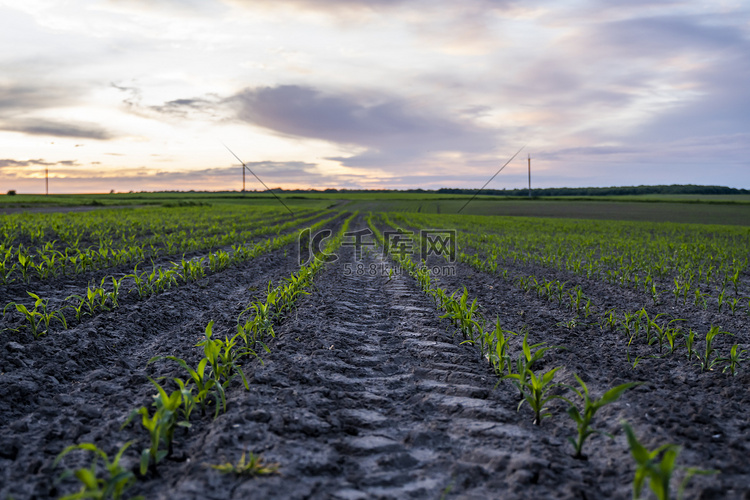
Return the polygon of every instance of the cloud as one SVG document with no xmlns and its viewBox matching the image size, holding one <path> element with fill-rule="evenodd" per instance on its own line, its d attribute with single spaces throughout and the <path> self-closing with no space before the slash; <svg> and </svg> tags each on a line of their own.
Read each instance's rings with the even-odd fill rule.
<svg viewBox="0 0 750 500">
<path fill-rule="evenodd" d="M 712 25 L 709 17 L 685 16 L 673 16 L 641 17 L 599 24 L 597 28 L 597 37 L 601 48 L 631 57 L 643 57 L 652 58 L 663 55 L 673 56 L 678 53 L 692 52 L 696 50 L 702 51 L 715 51 L 745 43 L 745 39 L 740 30 L 724 23 L 720 25 Z"/>
<path fill-rule="evenodd" d="M 425 15 L 425 10 L 430 10 L 432 14 L 440 10 L 444 11 L 452 6 L 450 2 L 435 2 L 431 0 L 249 0 L 225 0 L 230 4 L 253 9 L 260 5 L 268 7 L 301 9 L 338 14 L 354 11 L 389 12 L 397 8 L 406 8 L 418 11 Z M 475 10 L 481 8 L 486 10 L 495 9 L 506 9 L 520 2 L 514 0 L 465 0 L 455 9 L 462 12 L 468 9 Z"/>
<path fill-rule="evenodd" d="M 409 100 L 398 96 L 345 93 L 325 93 L 310 86 L 282 85 L 274 87 L 264 87 L 245 90 L 227 100 L 238 105 L 237 115 L 240 120 L 286 136 L 324 140 L 341 145 L 365 148 L 365 151 L 349 158 L 335 158 L 349 166 L 363 166 L 387 163 L 394 160 L 405 161 L 421 157 L 436 151 L 487 152 L 495 146 L 497 131 L 481 127 L 465 118 L 448 116 L 441 111 L 441 105 L 427 101 Z"/>
<path fill-rule="evenodd" d="M 55 165 L 55 162 L 47 162 L 42 159 L 21 160 L 5 159 L 0 159 L 0 168 L 15 167 L 23 167 L 40 165 L 41 166 L 46 166 Z"/>
<path fill-rule="evenodd" d="M 33 84 L 29 82 L 16 82 L 12 84 L 0 85 L 0 116 L 9 112 L 24 112 L 72 104 L 76 101 L 74 89 L 61 86 L 41 86 Z"/>
<path fill-rule="evenodd" d="M 650 61 L 651 81 L 643 81 L 643 87 L 651 86 L 653 95 L 661 95 L 663 100 L 669 102 L 633 135 L 639 140 L 657 139 L 664 141 L 673 141 L 750 132 L 750 95 L 747 91 L 750 86 L 750 42 L 745 29 L 726 19 L 722 25 L 718 25 L 713 17 L 677 16 L 673 17 L 641 18 L 599 26 L 598 35 L 605 49 L 609 46 L 614 54 L 626 56 L 632 65 L 644 60 Z"/>
<path fill-rule="evenodd" d="M 369 11 L 378 11 L 406 5 L 424 4 L 423 0 L 249 0 L 228 0 L 227 3 L 251 9 L 255 9 L 259 6 L 278 8 L 289 8 L 310 10 L 327 12 L 332 13 L 342 13 L 342 11 L 354 11 L 358 10 Z"/>
<path fill-rule="evenodd" d="M 30 135 L 37 135 L 105 140 L 113 138 L 113 134 L 98 124 L 77 121 L 63 122 L 56 119 L 48 119 L 36 116 L 54 108 L 74 106 L 80 101 L 80 89 L 76 90 L 75 86 L 37 85 L 33 84 L 25 85 L 19 82 L 12 84 L 0 85 L 0 130 L 24 133 Z"/>
<path fill-rule="evenodd" d="M 176 99 L 160 105 L 144 107 L 140 109 L 147 115 L 153 113 L 170 116 L 174 118 L 181 119 L 189 118 L 192 119 L 207 119 L 211 120 L 224 118 L 226 114 L 221 108 L 220 98 L 215 95 L 208 95 L 202 98 L 182 99 Z"/>
<path fill-rule="evenodd" d="M 19 132 L 31 135 L 37 135 L 61 137 L 82 138 L 101 140 L 107 140 L 113 137 L 111 133 L 100 126 L 96 124 L 86 123 L 65 123 L 43 119 L 31 119 L 9 120 L 0 121 L 0 130 Z"/>
<path fill-rule="evenodd" d="M 39 166 L 51 166 L 56 165 L 71 166 L 75 166 L 79 164 L 77 160 L 64 160 L 53 162 L 48 161 L 41 159 L 18 160 L 10 159 L 0 159 L 0 168 L 7 167 L 16 167 Z"/>
</svg>

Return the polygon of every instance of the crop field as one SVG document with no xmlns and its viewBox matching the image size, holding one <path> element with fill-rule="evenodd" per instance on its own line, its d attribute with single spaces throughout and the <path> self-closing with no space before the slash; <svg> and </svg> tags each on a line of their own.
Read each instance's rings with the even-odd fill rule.
<svg viewBox="0 0 750 500">
<path fill-rule="evenodd" d="M 750 228 L 744 226 L 449 214 L 412 208 L 419 200 L 395 200 L 397 211 L 378 211 L 374 201 L 296 200 L 289 203 L 294 209 L 260 203 L 120 208 L 75 212 L 6 213 L 0 219 L 0 498 L 145 498 L 149 499 L 262 498 L 502 498 L 621 499 L 634 498 L 750 498 Z"/>
</svg>

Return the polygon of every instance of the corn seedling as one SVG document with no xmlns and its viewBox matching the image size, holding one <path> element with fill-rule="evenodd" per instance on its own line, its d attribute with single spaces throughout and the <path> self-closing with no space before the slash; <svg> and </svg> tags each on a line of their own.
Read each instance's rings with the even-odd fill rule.
<svg viewBox="0 0 750 500">
<path fill-rule="evenodd" d="M 591 299 L 588 299 L 584 307 L 584 317 L 587 318 L 593 314 L 594 312 L 592 309 L 593 303 L 592 305 Z"/>
<path fill-rule="evenodd" d="M 182 400 L 183 390 L 175 390 L 169 395 L 154 379 L 148 378 L 157 389 L 158 393 L 154 397 L 154 401 L 153 405 L 156 407 L 157 411 L 169 419 L 164 429 L 163 440 L 168 447 L 167 456 L 172 455 L 173 449 L 173 442 L 174 432 L 176 427 L 190 427 L 189 421 L 182 420 L 178 420 L 178 411 L 181 407 L 183 402 Z"/>
<path fill-rule="evenodd" d="M 628 422 L 623 421 L 622 425 L 626 434 L 631 453 L 636 462 L 636 471 L 633 483 L 633 490 L 634 498 L 640 498 L 647 479 L 649 487 L 658 500 L 670 500 L 670 485 L 672 477 L 676 469 L 676 460 L 680 451 L 680 447 L 673 444 L 667 444 L 660 446 L 651 452 L 639 442 Z M 683 468 L 686 474 L 679 488 L 678 495 L 680 499 L 689 480 L 696 474 L 714 474 L 719 472 L 715 470 L 703 470 L 695 468 Z"/>
<path fill-rule="evenodd" d="M 271 352 L 263 341 L 266 336 L 275 337 L 273 326 L 272 311 L 272 305 L 262 302 L 253 302 L 238 318 L 237 331 L 248 347 L 253 348 L 258 342 L 267 352 Z M 248 319 L 243 325 L 240 318 L 251 308 L 253 309 L 252 319 Z"/>
<path fill-rule="evenodd" d="M 509 378 L 519 391 L 522 402 L 525 397 L 525 387 L 527 384 L 527 377 L 533 368 L 534 364 L 541 359 L 546 351 L 550 349 L 563 349 L 563 347 L 557 346 L 550 346 L 542 347 L 546 344 L 544 342 L 535 344 L 530 346 L 528 343 L 528 332 L 525 332 L 522 344 L 522 349 L 516 360 L 516 371 L 514 375 L 508 364 L 509 373 L 502 378 Z"/>
<path fill-rule="evenodd" d="M 579 459 L 586 459 L 582 453 L 582 449 L 585 442 L 590 436 L 596 433 L 605 435 L 612 438 L 610 434 L 590 428 L 596 413 L 602 407 L 618 400 L 625 391 L 640 384 L 637 382 L 625 383 L 612 388 L 607 391 L 598 399 L 592 399 L 590 395 L 588 387 L 578 375 L 573 374 L 581 389 L 570 386 L 566 386 L 582 399 L 583 405 L 582 412 L 576 404 L 566 398 L 562 398 L 569 404 L 568 413 L 577 425 L 577 438 L 568 437 L 568 439 L 575 448 L 574 458 Z"/>
<path fill-rule="evenodd" d="M 701 369 L 701 373 L 707 370 L 712 370 L 715 365 L 721 361 L 721 359 L 717 357 L 713 357 L 716 351 L 713 346 L 713 342 L 716 336 L 720 334 L 729 334 L 729 333 L 721 330 L 719 326 L 711 326 L 706 335 L 704 349 L 702 353 L 697 353 L 696 356 L 699 362 L 698 365 Z"/>
<path fill-rule="evenodd" d="M 150 433 L 150 446 L 142 450 L 140 462 L 140 474 L 144 476 L 149 469 L 155 470 L 156 465 L 172 453 L 174 431 L 176 426 L 186 426 L 184 421 L 177 421 L 177 412 L 182 403 L 182 394 L 180 390 L 175 390 L 170 396 L 155 380 L 148 378 L 157 387 L 158 391 L 153 404 L 155 410 L 151 416 L 147 407 L 142 407 L 137 410 L 133 410 L 122 427 L 127 426 L 136 415 L 141 415 L 142 426 Z M 163 443 L 168 450 L 159 449 Z"/>
<path fill-rule="evenodd" d="M 734 316 L 738 305 L 740 304 L 740 299 L 736 297 L 735 297 L 728 299 L 727 303 L 728 303 L 731 313 Z"/>
<path fill-rule="evenodd" d="M 725 291 L 721 291 L 721 292 L 717 297 L 717 301 L 718 311 L 721 312 L 721 310 L 724 304 L 725 300 Z"/>
<path fill-rule="evenodd" d="M 657 305 L 659 302 L 660 293 L 657 291 L 656 284 L 652 282 L 650 289 L 650 293 L 652 298 L 653 304 L 653 305 Z"/>
<path fill-rule="evenodd" d="M 511 373 L 512 366 L 509 349 L 509 342 L 511 335 L 517 335 L 513 332 L 504 330 L 500 323 L 499 318 L 496 318 L 495 329 L 486 333 L 483 332 L 483 337 L 486 337 L 485 343 L 489 360 L 492 365 L 496 375 L 502 378 L 506 373 Z"/>
<path fill-rule="evenodd" d="M 694 304 L 699 305 L 703 307 L 703 309 L 707 309 L 708 305 L 707 299 L 710 295 L 707 293 L 701 293 L 699 289 L 695 287 L 694 294 L 695 298 L 694 299 Z"/>
<path fill-rule="evenodd" d="M 243 452 L 237 463 L 226 462 L 222 464 L 214 465 L 209 466 L 223 474 L 232 474 L 250 476 L 255 476 L 277 474 L 280 466 L 278 463 L 265 463 L 260 455 L 256 455 L 251 452 L 248 458 L 247 452 Z"/>
<path fill-rule="evenodd" d="M 612 308 L 605 312 L 600 323 L 602 329 L 606 327 L 611 330 L 614 330 L 617 326 L 618 322 L 616 309 Z"/>
<path fill-rule="evenodd" d="M 193 386 L 191 385 L 189 380 L 185 381 L 177 377 L 173 379 L 178 386 L 182 399 L 182 407 L 181 407 L 183 418 L 178 425 L 187 428 L 191 427 L 190 418 L 193 410 L 198 402 L 193 394 Z"/>
<path fill-rule="evenodd" d="M 476 297 L 470 305 L 468 305 L 468 290 L 464 286 L 464 290 L 459 300 L 454 299 L 455 292 L 451 296 L 449 301 L 444 304 L 446 313 L 439 318 L 449 318 L 454 326 L 458 327 L 462 333 L 464 339 L 475 340 L 475 334 L 481 327 L 478 320 L 474 318 L 480 316 L 477 312 L 478 307 Z"/>
<path fill-rule="evenodd" d="M 205 416 L 205 409 L 209 397 L 213 397 L 215 404 L 215 412 L 214 419 L 218 416 L 219 412 L 222 407 L 226 409 L 225 397 L 223 387 L 214 379 L 212 379 L 206 371 L 208 364 L 208 359 L 203 357 L 194 371 L 183 359 L 173 356 L 158 356 L 150 359 L 148 364 L 161 359 L 168 359 L 176 362 L 186 370 L 190 377 L 187 382 L 177 381 L 180 379 L 174 379 L 181 388 L 185 387 L 191 389 L 188 382 L 194 384 L 198 394 L 192 395 L 191 396 L 196 404 L 200 404 L 201 408 L 201 414 Z M 187 411 L 188 405 L 184 405 L 186 420 L 189 420 L 190 411 Z"/>
<path fill-rule="evenodd" d="M 235 350 L 239 334 L 237 334 L 230 339 L 227 338 L 223 341 L 219 339 L 213 339 L 212 334 L 213 320 L 206 326 L 205 333 L 205 339 L 195 345 L 204 347 L 204 353 L 212 372 L 212 376 L 222 388 L 226 388 L 229 383 L 236 375 L 240 375 L 246 389 L 250 389 L 246 378 L 237 360 L 244 355 L 250 354 L 255 355 L 254 351 L 248 348 L 239 348 Z"/>
<path fill-rule="evenodd" d="M 138 274 L 137 265 L 136 265 L 133 273 L 125 276 L 127 278 L 131 278 L 134 280 L 135 288 L 139 296 L 139 298 L 143 298 L 151 294 L 152 292 L 151 288 L 147 279 L 147 272 L 139 273 Z"/>
<path fill-rule="evenodd" d="M 113 286 L 113 291 L 108 293 L 107 292 L 107 297 L 110 301 L 112 309 L 119 307 L 119 303 L 118 300 L 120 291 L 120 287 L 124 278 L 122 278 L 118 281 L 115 277 L 111 277 Z M 102 278 L 102 285 L 103 286 L 105 278 Z"/>
<path fill-rule="evenodd" d="M 30 281 L 30 275 L 29 271 L 33 266 L 33 262 L 31 258 L 27 255 L 19 251 L 18 255 L 19 265 L 19 269 L 21 270 L 22 276 L 23 281 L 27 283 Z"/>
<path fill-rule="evenodd" d="M 684 334 L 683 330 L 679 327 L 666 327 L 663 331 L 663 335 L 669 347 L 668 353 L 671 354 L 673 353 L 677 345 L 677 339 Z M 684 321 L 682 320 L 672 320 L 675 321 Z M 660 345 L 660 352 L 661 350 L 661 343 Z"/>
<path fill-rule="evenodd" d="M 550 395 L 549 392 L 560 385 L 554 382 L 554 377 L 558 367 L 538 376 L 532 370 L 528 369 L 522 374 L 517 373 L 508 375 L 504 377 L 514 380 L 519 387 L 523 398 L 517 407 L 519 411 L 524 402 L 528 404 L 534 412 L 534 424 L 540 426 L 543 418 L 551 417 L 551 413 L 546 412 L 546 406 L 551 400 L 561 398 L 559 395 Z"/>
<path fill-rule="evenodd" d="M 688 334 L 685 338 L 686 354 L 687 359 L 690 360 L 694 358 L 699 356 L 693 346 L 695 342 L 695 333 L 691 328 Z"/>
<path fill-rule="evenodd" d="M 117 500 L 123 498 L 124 492 L 135 483 L 136 479 L 132 471 L 124 468 L 119 464 L 124 453 L 133 442 L 127 442 L 120 448 L 111 461 L 106 453 L 90 442 L 69 446 L 60 453 L 55 460 L 53 466 L 57 466 L 62 458 L 74 450 L 82 450 L 94 453 L 94 458 L 91 463 L 90 467 L 78 469 L 74 471 L 66 470 L 60 478 L 63 479 L 72 475 L 82 484 L 81 489 L 75 494 L 65 496 L 60 500 L 89 499 L 103 500 L 111 498 Z M 97 464 L 101 461 L 104 465 L 107 475 L 103 477 L 99 477 Z M 139 496 L 130 500 L 135 500 L 144 498 Z"/>
<path fill-rule="evenodd" d="M 42 299 L 37 295 L 31 292 L 26 293 L 35 300 L 34 307 L 30 310 L 23 304 L 16 303 L 12 302 L 6 305 L 3 310 L 3 316 L 11 306 L 15 308 L 17 312 L 21 313 L 26 321 L 26 324 L 22 324 L 19 329 L 13 329 L 13 331 L 18 331 L 22 328 L 28 327 L 35 340 L 44 334 L 48 333 L 51 321 L 54 319 L 58 321 L 62 324 L 64 329 L 67 329 L 67 323 L 65 318 L 61 311 L 46 311 L 50 299 Z"/>
<path fill-rule="evenodd" d="M 580 287 L 576 286 L 569 294 L 571 303 L 571 309 L 579 315 L 584 305 L 584 301 L 585 297 Z"/>
<path fill-rule="evenodd" d="M 148 448 L 144 448 L 141 453 L 140 464 L 140 475 L 145 475 L 149 469 L 155 470 L 157 464 L 163 460 L 168 454 L 167 450 L 160 449 L 160 445 L 164 439 L 164 434 L 167 428 L 171 426 L 172 414 L 160 412 L 156 410 L 153 415 L 149 415 L 149 410 L 144 406 L 137 410 L 133 410 L 122 427 L 126 427 L 136 416 L 141 415 L 142 426 L 149 432 L 150 440 L 150 444 Z"/>
<path fill-rule="evenodd" d="M 739 344 L 734 344 L 731 348 L 729 355 L 718 359 L 717 362 L 728 362 L 722 371 L 725 374 L 728 370 L 732 376 L 736 376 L 739 370 L 740 364 L 748 359 L 742 355 L 748 351 L 745 349 L 740 349 Z"/>
<path fill-rule="evenodd" d="M 0 261 L 0 284 L 4 284 L 3 285 L 12 283 L 15 280 L 11 277 L 17 265 L 9 263 L 4 259 Z"/>
<path fill-rule="evenodd" d="M 85 312 L 84 308 L 86 305 L 86 301 L 81 296 L 77 295 L 73 295 L 66 297 L 66 301 L 73 299 L 77 299 L 77 301 L 72 304 L 68 306 L 74 310 L 75 316 L 76 321 L 81 322 L 83 316 Z"/>
<path fill-rule="evenodd" d="M 685 321 L 681 319 L 674 319 L 670 321 L 665 325 L 659 325 L 656 321 L 656 319 L 663 314 L 659 314 L 650 324 L 651 329 L 655 332 L 655 336 L 650 343 L 658 342 L 660 355 L 663 351 L 663 346 L 666 340 L 669 346 L 669 353 L 673 352 L 675 336 L 682 330 L 669 326 L 676 321 Z"/>
</svg>

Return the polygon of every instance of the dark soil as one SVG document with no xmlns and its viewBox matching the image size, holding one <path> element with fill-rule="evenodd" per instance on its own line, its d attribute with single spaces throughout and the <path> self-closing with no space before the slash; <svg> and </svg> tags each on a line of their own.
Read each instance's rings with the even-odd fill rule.
<svg viewBox="0 0 750 500">
<path fill-rule="evenodd" d="M 625 359 L 623 335 L 584 324 L 572 329 L 559 325 L 572 317 L 568 310 L 519 290 L 509 282 L 455 264 L 456 276 L 442 276 L 440 285 L 450 291 L 466 284 L 488 319 L 498 316 L 506 328 L 517 332 L 528 326 L 530 340 L 568 348 L 548 351 L 540 368 L 562 367 L 558 380 L 573 384 L 573 372 L 582 377 L 596 396 L 615 384 L 636 380 L 649 381 L 597 413 L 598 428 L 615 435 L 614 440 L 595 435 L 584 449 L 588 460 L 574 460 L 568 438 L 575 429 L 561 402 L 551 404 L 552 417 L 535 426 L 527 406 L 518 409 L 517 389 L 497 378 L 474 346 L 465 344 L 408 275 L 387 276 L 390 263 L 372 251 L 356 262 L 351 248 L 343 248 L 337 261 L 317 275 L 312 293 L 299 300 L 297 312 L 280 324 L 262 363 L 249 357 L 243 366 L 251 388 L 247 392 L 238 380 L 229 391 L 227 412 L 215 419 L 195 415 L 191 429 L 177 431 L 173 456 L 160 464 L 156 474 L 140 480 L 128 494 L 157 498 L 483 498 L 630 498 L 634 467 L 619 420 L 628 420 L 649 450 L 668 442 L 683 446 L 678 464 L 722 471 L 719 475 L 694 477 L 687 498 L 750 498 L 748 373 L 733 377 L 713 372 L 702 374 L 682 357 L 644 360 L 635 371 Z M 132 409 L 148 404 L 155 391 L 146 376 L 184 376 L 174 362 L 146 363 L 154 355 L 178 355 L 194 365 L 202 357 L 195 345 L 209 320 L 215 320 L 214 335 L 233 335 L 237 316 L 249 302 L 264 297 L 268 281 L 282 279 L 297 267 L 295 251 L 281 250 L 143 301 L 133 301 L 75 327 L 34 340 L 8 332 L 0 333 L 0 498 L 49 498 L 77 490 L 73 480 L 56 481 L 63 468 L 51 466 L 57 454 L 70 444 L 92 442 L 112 455 L 126 441 L 137 440 L 124 459 L 134 468 L 148 437 L 139 424 L 120 429 Z M 279 474 L 261 477 L 222 475 L 206 465 L 237 460 L 246 449 L 280 465 Z M 89 456 L 73 453 L 62 462 L 65 467 L 86 466 Z M 627 295 L 603 288 L 609 302 L 626 307 Z"/>
</svg>

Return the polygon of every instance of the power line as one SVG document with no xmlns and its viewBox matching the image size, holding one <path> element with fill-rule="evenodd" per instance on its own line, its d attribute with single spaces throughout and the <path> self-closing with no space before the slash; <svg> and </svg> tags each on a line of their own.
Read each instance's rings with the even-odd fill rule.
<svg viewBox="0 0 750 500">
<path fill-rule="evenodd" d="M 472 201 L 473 201 L 476 197 L 496 176 L 527 146 L 524 145 L 486 182 L 480 189 L 476 191 L 472 197 L 461 207 L 457 213 L 461 213 L 464 208 Z"/>
<path fill-rule="evenodd" d="M 243 178 L 244 176 L 244 169 L 247 169 L 277 200 L 294 216 L 293 212 L 282 200 L 278 195 L 274 192 L 244 163 L 227 145 L 222 142 L 222 145 L 242 164 L 243 168 Z M 243 191 L 244 189 L 244 182 L 243 184 Z"/>
</svg>

